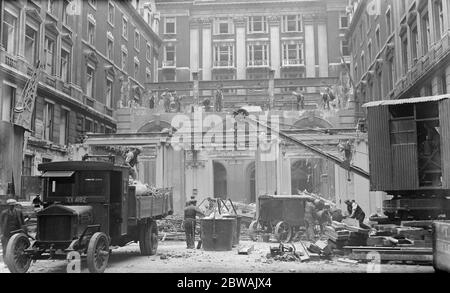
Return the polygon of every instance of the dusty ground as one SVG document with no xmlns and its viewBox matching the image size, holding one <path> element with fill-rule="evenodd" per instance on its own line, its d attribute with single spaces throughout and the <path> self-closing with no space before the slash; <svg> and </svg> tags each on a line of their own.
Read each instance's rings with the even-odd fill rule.
<svg viewBox="0 0 450 293">
<path fill-rule="evenodd" d="M 166 241 L 159 243 L 157 255 L 151 256 L 141 256 L 139 252 L 139 246 L 135 244 L 113 250 L 106 272 L 111 273 L 250 273 L 351 273 L 366 273 L 368 266 L 364 264 L 349 264 L 338 262 L 337 257 L 330 261 L 325 260 L 304 263 L 296 262 L 284 262 L 269 260 L 265 257 L 269 251 L 270 246 L 276 246 L 276 243 L 253 242 L 241 241 L 241 244 L 254 244 L 256 249 L 249 255 L 237 255 L 237 247 L 228 252 L 209 252 L 201 250 L 187 250 L 183 241 Z M 432 266 L 389 264 L 381 264 L 381 273 L 430 273 L 434 271 Z M 66 273 L 66 261 L 38 261 L 31 266 L 29 273 Z M 9 272 L 5 265 L 0 264 L 0 273 Z M 86 264 L 82 262 L 82 272 L 87 272 Z"/>
</svg>

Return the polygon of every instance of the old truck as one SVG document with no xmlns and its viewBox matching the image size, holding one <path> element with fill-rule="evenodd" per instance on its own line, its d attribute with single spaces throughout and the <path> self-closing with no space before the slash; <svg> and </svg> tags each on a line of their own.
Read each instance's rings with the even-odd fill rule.
<svg viewBox="0 0 450 293">
<path fill-rule="evenodd" d="M 144 255 L 152 255 L 156 253 L 158 242 L 158 235 L 157 220 L 173 213 L 173 198 L 171 189 L 156 189 L 149 192 L 137 192 L 136 187 L 131 185 L 129 180 L 130 168 L 125 166 L 120 166 L 110 162 L 88 161 L 67 161 L 41 164 L 37 168 L 43 172 L 43 200 L 46 204 L 45 208 L 37 213 L 37 231 L 35 239 L 23 231 L 19 231 L 11 237 L 7 245 L 7 252 L 4 260 L 10 271 L 16 273 L 26 273 L 32 261 L 42 259 L 67 259 L 68 254 L 72 252 L 77 253 L 86 260 L 89 271 L 95 273 L 104 272 L 111 252 L 110 246 L 124 246 L 132 242 L 139 242 L 140 252 Z"/>
</svg>

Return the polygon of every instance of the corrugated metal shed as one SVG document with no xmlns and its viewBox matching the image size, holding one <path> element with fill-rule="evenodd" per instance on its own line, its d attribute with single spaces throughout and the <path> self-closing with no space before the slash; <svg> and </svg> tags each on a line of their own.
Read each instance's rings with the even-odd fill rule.
<svg viewBox="0 0 450 293">
<path fill-rule="evenodd" d="M 375 191 L 390 190 L 392 183 L 392 170 L 391 149 L 389 127 L 389 123 L 390 115 L 387 107 L 380 107 L 376 108 L 368 108 L 368 121 L 369 155 L 370 173 L 371 177 L 370 184 L 370 188 Z"/>
<path fill-rule="evenodd" d="M 440 101 L 446 99 L 450 99 L 450 94 L 445 94 L 447 95 L 441 95 L 425 97 L 411 98 L 407 99 L 387 100 L 375 101 L 367 103 L 362 106 L 367 108 L 371 107 L 384 106 L 394 105 L 409 104 L 422 103 L 427 102 Z"/>
</svg>

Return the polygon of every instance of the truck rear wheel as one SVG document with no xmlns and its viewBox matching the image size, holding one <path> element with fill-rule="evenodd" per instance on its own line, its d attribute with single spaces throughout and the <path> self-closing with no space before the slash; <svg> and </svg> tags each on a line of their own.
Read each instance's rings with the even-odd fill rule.
<svg viewBox="0 0 450 293">
<path fill-rule="evenodd" d="M 108 263 L 109 255 L 110 254 L 109 247 L 109 242 L 108 238 L 105 233 L 97 232 L 91 237 L 88 245 L 87 254 L 87 260 L 88 268 L 91 273 L 103 273 L 105 270 Z"/>
<path fill-rule="evenodd" d="M 139 238 L 139 242 L 140 250 L 142 255 L 152 255 L 156 254 L 157 249 L 158 245 L 158 232 L 157 223 L 153 221 L 149 222 L 145 222 L 147 223 L 140 225 Z"/>
</svg>

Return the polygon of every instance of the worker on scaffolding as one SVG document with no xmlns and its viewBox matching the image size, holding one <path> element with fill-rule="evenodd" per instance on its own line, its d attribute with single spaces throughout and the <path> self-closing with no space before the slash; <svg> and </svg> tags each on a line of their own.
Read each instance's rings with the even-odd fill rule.
<svg viewBox="0 0 450 293">
<path fill-rule="evenodd" d="M 125 164 L 131 168 L 131 173 L 130 175 L 132 176 L 133 180 L 136 180 L 137 179 L 138 169 L 137 171 L 138 159 L 137 160 L 138 155 L 142 152 L 142 149 L 140 148 L 136 148 L 133 150 L 131 149 L 127 152 L 125 160 Z"/>
<path fill-rule="evenodd" d="M 297 106 L 296 104 L 297 108 L 297 111 L 305 109 L 304 108 L 304 95 L 302 93 L 298 93 L 295 91 L 292 92 L 292 93 L 296 98 Z"/>
<path fill-rule="evenodd" d="M 223 101 L 223 96 L 222 85 L 218 86 L 215 97 L 215 110 L 216 112 L 220 112 L 222 111 Z"/>
</svg>

